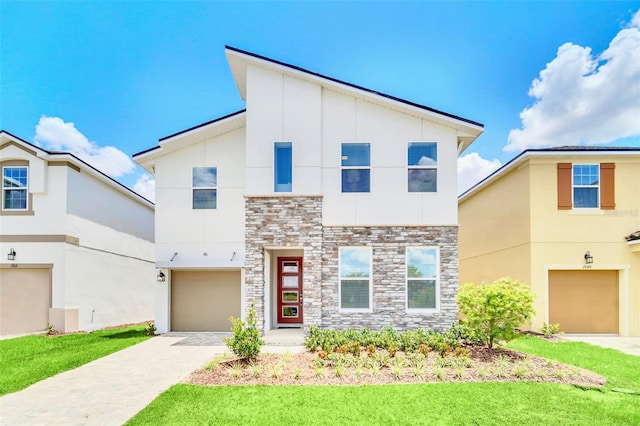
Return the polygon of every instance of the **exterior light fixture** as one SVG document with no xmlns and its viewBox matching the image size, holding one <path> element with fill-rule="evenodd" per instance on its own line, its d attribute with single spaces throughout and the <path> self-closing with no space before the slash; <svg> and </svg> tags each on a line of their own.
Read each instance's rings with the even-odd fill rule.
<svg viewBox="0 0 640 426">
<path fill-rule="evenodd" d="M 166 280 L 166 275 L 160 270 L 157 276 L 157 282 L 165 282 Z"/>
<path fill-rule="evenodd" d="M 587 251 L 584 256 L 585 262 L 585 264 L 592 264 L 593 262 L 593 257 L 590 253 L 590 251 Z"/>
<path fill-rule="evenodd" d="M 16 252 L 13 248 L 10 248 L 8 253 L 7 255 L 7 259 L 11 261 L 15 260 Z"/>
</svg>

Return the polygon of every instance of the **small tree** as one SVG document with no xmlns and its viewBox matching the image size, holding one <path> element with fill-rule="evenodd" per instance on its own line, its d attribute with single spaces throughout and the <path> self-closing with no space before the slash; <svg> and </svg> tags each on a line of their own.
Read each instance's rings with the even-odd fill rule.
<svg viewBox="0 0 640 426">
<path fill-rule="evenodd" d="M 247 313 L 247 319 L 246 323 L 239 318 L 229 317 L 232 324 L 233 337 L 223 339 L 227 346 L 235 354 L 243 358 L 252 359 L 256 358 L 260 352 L 261 347 L 265 342 L 260 337 L 257 325 L 256 313 L 253 302 Z"/>
<path fill-rule="evenodd" d="M 464 284 L 456 297 L 460 312 L 465 316 L 463 324 L 470 336 L 478 339 L 491 348 L 497 340 L 509 341 L 516 337 L 516 328 L 529 321 L 534 313 L 533 304 L 534 295 L 526 284 L 507 278 L 501 278 L 491 284 L 477 285 L 473 283 Z"/>
</svg>

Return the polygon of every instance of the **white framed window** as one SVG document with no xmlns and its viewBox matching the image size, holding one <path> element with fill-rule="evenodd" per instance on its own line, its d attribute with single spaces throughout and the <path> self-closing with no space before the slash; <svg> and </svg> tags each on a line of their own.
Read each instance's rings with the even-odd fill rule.
<svg viewBox="0 0 640 426">
<path fill-rule="evenodd" d="M 599 208 L 600 204 L 600 168 L 599 164 L 573 164 L 572 175 L 572 186 L 573 208 Z"/>
<path fill-rule="evenodd" d="M 406 306 L 408 311 L 436 312 L 439 311 L 440 288 L 439 271 L 440 267 L 439 250 L 437 247 L 406 247 Z"/>
<path fill-rule="evenodd" d="M 192 191 L 193 195 L 192 200 L 192 205 L 193 209 L 217 209 L 217 167 L 194 167 L 192 175 Z"/>
<path fill-rule="evenodd" d="M 274 192 L 292 192 L 292 163 L 293 159 L 292 154 L 292 142 L 274 142 Z"/>
<path fill-rule="evenodd" d="M 24 166 L 3 166 L 2 171 L 3 180 L 2 187 L 2 209 L 20 211 L 28 209 L 28 167 Z"/>
<path fill-rule="evenodd" d="M 357 192 L 370 192 L 370 143 L 342 143 L 341 148 L 341 167 L 342 189 L 342 193 Z"/>
<path fill-rule="evenodd" d="M 409 142 L 407 151 L 408 181 L 408 192 L 437 192 L 437 142 Z"/>
<path fill-rule="evenodd" d="M 372 312 L 372 251 L 370 247 L 339 247 L 339 296 L 340 310 L 354 312 Z"/>
</svg>

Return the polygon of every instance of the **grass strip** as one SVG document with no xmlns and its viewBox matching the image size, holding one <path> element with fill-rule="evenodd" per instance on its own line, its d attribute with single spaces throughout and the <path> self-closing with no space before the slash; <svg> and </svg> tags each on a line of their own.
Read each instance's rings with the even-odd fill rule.
<svg viewBox="0 0 640 426">
<path fill-rule="evenodd" d="M 512 349 L 583 368 L 597 373 L 607 378 L 606 389 L 619 388 L 629 389 L 640 392 L 640 357 L 623 353 L 614 349 L 604 348 L 581 342 L 566 341 L 558 342 L 550 342 L 537 337 L 525 336 L 510 342 L 507 346 Z M 640 404 L 640 400 L 635 403 Z"/>
<path fill-rule="evenodd" d="M 499 424 L 541 425 L 564 424 L 637 425 L 640 421 L 640 412 L 636 409 L 638 400 L 628 395 L 581 390 L 572 386 L 537 383 L 443 383 L 437 384 L 366 386 L 284 386 L 208 387 L 180 384 L 169 389 L 127 423 L 131 425 L 180 424 L 211 424 L 274 425 L 292 423 L 301 425 L 332 424 L 366 425 L 459 424 L 492 425 Z"/>
<path fill-rule="evenodd" d="M 147 339 L 144 333 L 144 325 L 101 330 L 88 333 L 69 334 L 57 336 L 33 335 L 10 339 L 0 340 L 0 395 L 14 392 L 25 388 L 34 383 L 62 372 L 73 369 L 86 363 L 133 345 Z"/>
</svg>

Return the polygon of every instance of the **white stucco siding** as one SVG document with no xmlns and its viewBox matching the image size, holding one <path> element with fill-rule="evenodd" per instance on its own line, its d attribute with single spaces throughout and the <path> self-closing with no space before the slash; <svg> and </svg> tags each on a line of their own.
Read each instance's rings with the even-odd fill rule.
<svg viewBox="0 0 640 426">
<path fill-rule="evenodd" d="M 247 74 L 250 95 L 247 100 L 247 195 L 274 194 L 274 142 L 292 142 L 293 158 L 293 194 L 320 194 L 321 188 L 320 164 L 321 166 L 321 87 L 316 84 L 256 67 L 249 67 Z"/>
<path fill-rule="evenodd" d="M 322 114 L 322 187 L 324 196 L 323 211 L 323 222 L 327 225 L 345 225 L 349 224 L 372 225 L 411 224 L 428 225 L 457 224 L 456 176 L 457 158 L 455 129 L 434 124 L 422 118 L 400 112 L 329 90 L 324 90 Z M 407 152 L 408 142 L 438 142 L 438 190 L 434 193 L 409 193 L 407 186 Z M 371 144 L 371 191 L 367 193 L 341 193 L 341 146 L 342 142 L 367 142 Z"/>
<path fill-rule="evenodd" d="M 93 222 L 98 223 L 118 231 L 130 234 L 150 241 L 154 241 L 154 214 L 153 207 L 133 199 L 128 195 L 112 187 L 106 183 L 96 178 L 86 171 L 77 172 L 68 168 L 67 177 L 68 186 L 67 213 L 85 218 Z"/>
<path fill-rule="evenodd" d="M 78 325 L 81 330 L 92 330 L 108 326 L 152 320 L 154 316 L 154 301 L 156 281 L 154 264 L 150 261 L 144 261 L 111 253 L 107 253 L 79 246 L 69 244 L 65 245 L 66 267 L 64 279 L 65 286 L 64 303 L 56 302 L 55 298 L 57 285 L 54 274 L 54 308 L 78 308 Z"/>
<path fill-rule="evenodd" d="M 178 253 L 174 262 L 189 266 L 211 263 L 218 259 L 230 259 L 234 251 L 239 252 L 244 245 L 244 222 L 245 152 L 244 127 L 213 138 L 205 139 L 188 147 L 159 158 L 156 163 L 156 262 L 168 262 L 174 253 Z M 192 175 L 194 167 L 217 167 L 217 209 L 193 209 L 192 196 Z"/>
</svg>

